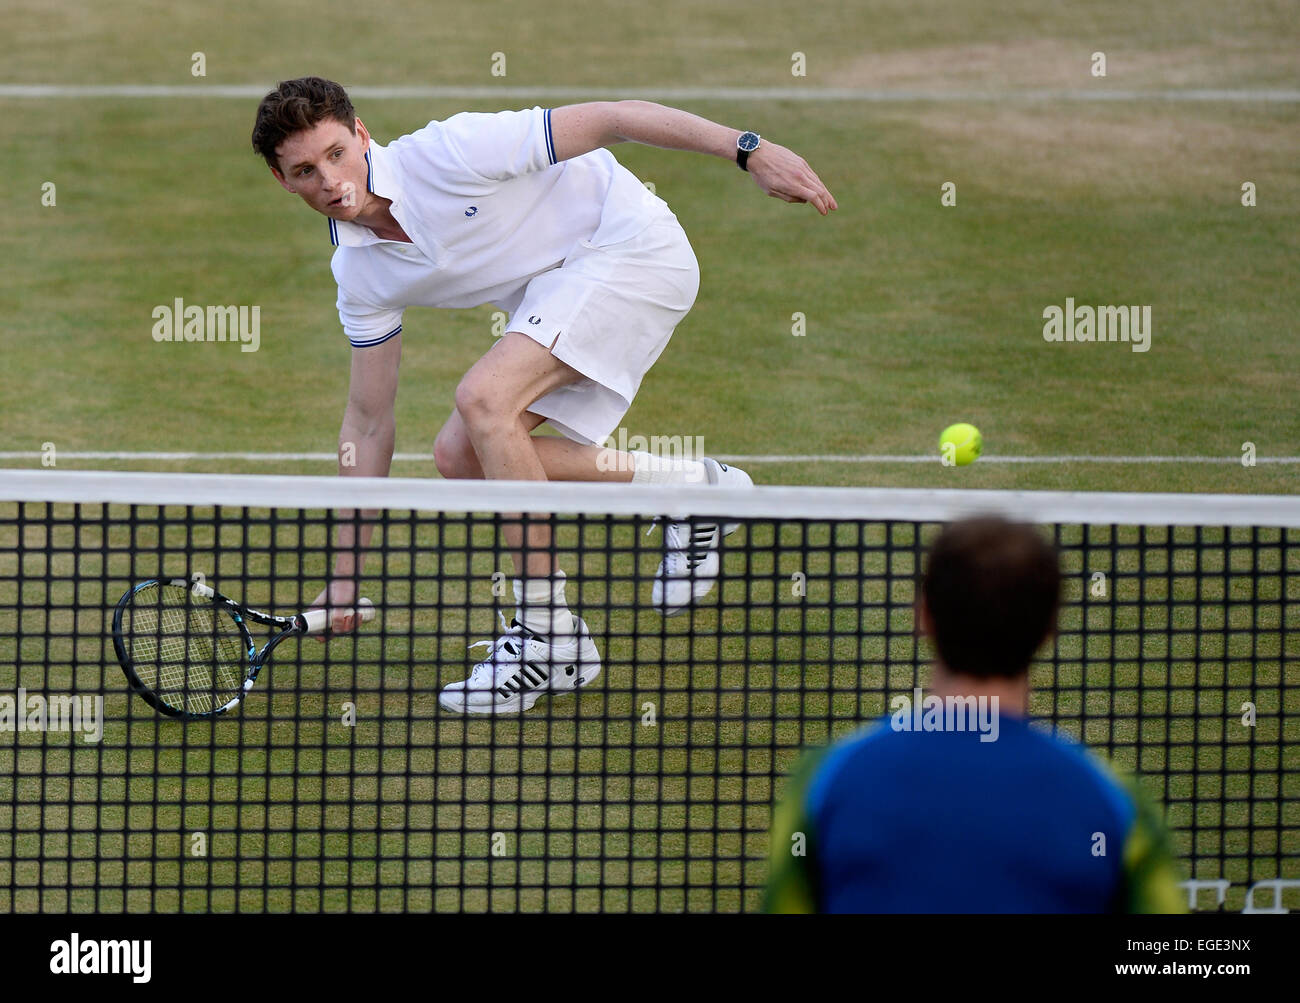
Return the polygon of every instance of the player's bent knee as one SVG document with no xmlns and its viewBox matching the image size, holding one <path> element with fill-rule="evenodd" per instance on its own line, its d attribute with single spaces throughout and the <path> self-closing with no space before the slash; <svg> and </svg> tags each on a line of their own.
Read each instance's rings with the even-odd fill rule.
<svg viewBox="0 0 1300 1003">
<path fill-rule="evenodd" d="M 457 387 L 455 395 L 455 404 L 463 422 L 469 427 L 486 424 L 494 424 L 511 418 L 510 406 L 502 401 L 499 393 L 494 393 L 488 382 L 471 374 L 462 379 Z"/>
<path fill-rule="evenodd" d="M 466 455 L 465 451 L 448 448 L 440 450 L 435 444 L 435 466 L 442 477 L 449 479 L 478 479 L 483 476 L 476 457 Z"/>
<path fill-rule="evenodd" d="M 450 479 L 477 479 L 482 477 L 481 468 L 471 443 L 460 433 L 448 431 L 448 425 L 444 427 L 435 440 L 434 449 L 434 460 L 436 468 L 442 477 Z"/>
</svg>

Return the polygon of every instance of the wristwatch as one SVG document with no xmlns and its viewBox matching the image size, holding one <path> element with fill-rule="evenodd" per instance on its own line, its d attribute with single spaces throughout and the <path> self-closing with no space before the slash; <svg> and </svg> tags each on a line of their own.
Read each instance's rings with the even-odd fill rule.
<svg viewBox="0 0 1300 1003">
<path fill-rule="evenodd" d="M 752 131 L 745 131 L 737 139 L 737 163 L 741 170 L 747 170 L 747 158 L 760 147 L 760 136 Z"/>
</svg>

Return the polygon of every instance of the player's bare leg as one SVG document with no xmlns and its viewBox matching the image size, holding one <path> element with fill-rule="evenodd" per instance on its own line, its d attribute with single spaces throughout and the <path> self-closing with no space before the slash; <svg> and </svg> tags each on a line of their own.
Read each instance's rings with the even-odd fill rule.
<svg viewBox="0 0 1300 1003">
<path fill-rule="evenodd" d="M 635 460 L 633 454 L 581 443 L 554 435 L 531 435 L 533 431 L 546 420 L 544 416 L 526 410 L 520 419 L 537 453 L 547 480 L 594 482 L 632 482 Z M 485 475 L 464 422 L 458 411 L 454 410 L 438 434 L 435 444 L 435 463 L 443 477 L 462 479 L 483 479 Z"/>
<path fill-rule="evenodd" d="M 530 435 L 544 418 L 524 410 L 516 446 L 523 450 L 523 434 L 528 436 L 546 479 L 556 480 L 752 486 L 752 481 L 745 471 L 705 457 L 659 457 L 643 452 L 627 453 L 556 437 Z M 651 602 L 665 617 L 680 614 L 707 596 L 715 586 L 721 567 L 720 551 L 723 538 L 738 528 L 736 523 L 670 521 L 664 527 L 664 558 L 655 574 Z M 440 432 L 434 450 L 440 472 L 449 477 L 480 478 L 486 476 L 472 437 L 458 406 Z M 558 387 L 580 376 L 526 336 L 514 333 L 504 336 L 522 341 L 517 355 L 548 374 L 553 370 L 562 374 Z M 476 367 L 487 381 L 502 378 L 503 353 L 489 352 Z M 535 539 L 530 533 L 529 548 L 549 542 L 549 534 L 539 533 Z M 544 566 L 529 570 L 529 574 L 554 573 L 555 568 Z M 543 565 L 543 555 L 537 553 L 538 564 Z"/>
<path fill-rule="evenodd" d="M 526 410 L 521 419 L 530 436 L 548 480 L 559 481 L 623 483 L 707 483 L 709 479 L 701 458 L 683 457 L 659 457 L 643 452 L 625 452 L 597 445 L 586 445 L 564 437 L 530 435 L 546 418 Z M 439 433 L 435 445 L 435 459 L 439 472 L 446 478 L 481 479 L 485 476 L 463 420 L 458 411 L 453 411 Z"/>
<path fill-rule="evenodd" d="M 570 612 L 565 594 L 566 578 L 553 551 L 550 527 L 543 519 L 524 520 L 520 513 L 506 513 L 503 531 L 515 565 L 516 618 L 490 646 L 490 654 L 474 667 L 468 679 L 445 687 L 439 699 L 444 708 L 461 713 L 523 713 L 545 692 L 572 690 L 593 680 L 600 672 L 599 656 L 584 620 Z M 481 476 L 489 479 L 548 480 L 547 472 L 531 432 L 539 422 L 526 408 L 545 394 L 582 378 L 580 374 L 524 335 L 509 331 L 466 375 L 456 390 L 456 424 L 444 429 L 434 453 L 444 474 L 476 472 L 463 449 L 467 439 Z"/>
<path fill-rule="evenodd" d="M 508 332 L 465 376 L 456 390 L 456 412 L 474 453 L 482 476 L 488 479 L 525 480 L 548 480 L 548 475 L 531 432 L 536 425 L 526 413 L 529 405 L 549 392 L 582 379 L 582 375 L 523 334 Z M 524 526 L 509 513 L 504 532 L 513 553 L 518 576 L 525 578 L 545 578 L 559 569 L 551 549 L 549 526 L 530 523 L 525 541 Z"/>
<path fill-rule="evenodd" d="M 753 484 L 745 472 L 707 458 L 658 457 L 530 434 L 545 420 L 527 408 L 550 392 L 584 377 L 524 334 L 509 332 L 468 372 L 457 390 L 456 409 L 438 435 L 434 450 L 437 467 L 445 477 L 527 480 L 558 480 L 659 483 Z M 507 513 L 503 531 L 515 565 L 516 619 L 467 681 L 444 689 L 443 707 L 465 713 L 518 713 L 533 705 L 540 689 L 558 689 L 571 677 L 581 686 L 599 673 L 598 657 L 584 622 L 569 611 L 565 594 L 566 578 L 552 550 L 550 528 L 545 522 Z M 666 615 L 678 614 L 711 592 L 720 571 L 720 542 L 737 524 L 670 522 L 664 527 L 665 555 L 654 580 L 653 602 Z M 559 665 L 566 678 L 558 678 L 555 667 L 572 655 L 578 663 Z M 528 685 L 545 673 L 545 685 Z M 508 676 L 505 688 L 495 685 Z M 582 662 L 595 663 L 589 672 Z"/>
</svg>

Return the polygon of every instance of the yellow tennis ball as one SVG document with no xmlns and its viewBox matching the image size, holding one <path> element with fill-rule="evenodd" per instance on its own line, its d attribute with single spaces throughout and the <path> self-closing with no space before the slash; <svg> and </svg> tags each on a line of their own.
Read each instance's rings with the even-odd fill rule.
<svg viewBox="0 0 1300 1003">
<path fill-rule="evenodd" d="M 968 423 L 958 423 L 949 426 L 942 432 L 939 441 L 941 460 L 945 466 L 972 464 L 982 453 L 982 436 L 976 427 Z"/>
</svg>

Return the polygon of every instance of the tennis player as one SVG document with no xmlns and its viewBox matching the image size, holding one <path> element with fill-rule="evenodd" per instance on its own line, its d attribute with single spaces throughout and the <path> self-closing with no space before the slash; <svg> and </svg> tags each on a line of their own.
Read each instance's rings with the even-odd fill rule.
<svg viewBox="0 0 1300 1003">
<path fill-rule="evenodd" d="M 838 205 L 804 160 L 783 146 L 669 107 L 642 101 L 599 102 L 487 114 L 463 112 L 382 145 L 373 141 L 341 85 L 319 77 L 286 80 L 261 100 L 251 141 L 281 185 L 328 219 L 339 315 L 353 349 L 348 402 L 342 423 L 340 475 L 387 476 L 395 439 L 394 407 L 405 307 L 465 308 L 490 303 L 510 314 L 505 333 L 459 381 L 452 413 L 434 441 L 435 464 L 444 477 L 750 485 L 747 473 L 710 459 L 613 453 L 598 446 L 617 428 L 648 371 L 695 300 L 700 274 L 689 240 L 671 210 L 604 148 L 624 141 L 709 154 L 734 161 L 770 197 L 813 205 L 824 216 Z M 439 701 L 449 711 L 486 714 L 522 713 L 542 695 L 570 691 L 595 679 L 601 664 L 587 624 L 567 606 L 565 575 L 552 553 L 548 526 L 509 521 L 503 530 L 514 559 L 516 616 L 465 680 L 446 686 Z M 717 579 L 724 526 L 677 522 L 665 526 L 665 553 L 653 583 L 652 600 L 661 613 L 675 616 L 709 593 Z M 339 610 L 352 606 L 372 525 L 364 522 L 358 535 L 344 522 L 332 578 L 315 603 Z M 353 619 L 337 611 L 330 621 L 335 632 L 352 630 Z M 565 438 L 532 434 L 547 421 Z"/>
<path fill-rule="evenodd" d="M 921 630 L 934 644 L 930 695 L 955 706 L 985 705 L 997 714 L 994 727 L 955 729 L 959 715 L 921 718 L 900 703 L 890 717 L 803 759 L 794 772 L 773 820 L 766 908 L 775 912 L 932 913 L 1169 913 L 1185 911 L 1162 820 L 1131 778 L 1120 778 L 1105 761 L 1074 742 L 1030 726 L 1028 670 L 1034 653 L 1055 628 L 1061 581 L 1056 552 L 1032 527 L 988 516 L 953 524 L 930 550 L 918 611 Z"/>
</svg>

